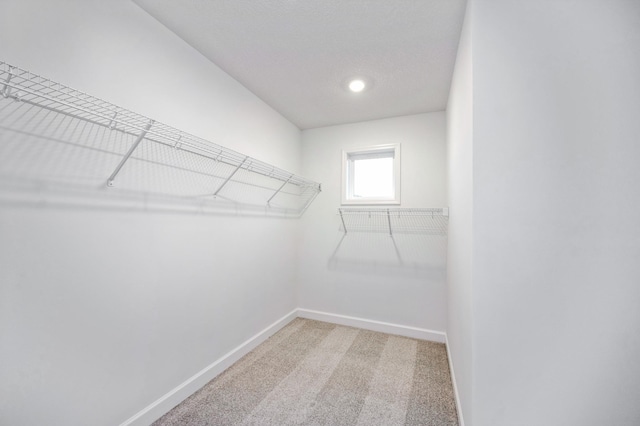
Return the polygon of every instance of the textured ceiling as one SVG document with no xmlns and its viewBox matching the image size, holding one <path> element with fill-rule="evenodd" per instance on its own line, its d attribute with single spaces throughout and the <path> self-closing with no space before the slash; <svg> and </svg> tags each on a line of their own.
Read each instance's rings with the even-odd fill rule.
<svg viewBox="0 0 640 426">
<path fill-rule="evenodd" d="M 445 110 L 464 13 L 466 0 L 160 0 L 133 0 L 159 21 L 299 127 L 304 129 L 418 113 Z M 366 90 L 358 94 L 346 90 L 347 81 L 357 75 L 371 83 Z"/>
</svg>

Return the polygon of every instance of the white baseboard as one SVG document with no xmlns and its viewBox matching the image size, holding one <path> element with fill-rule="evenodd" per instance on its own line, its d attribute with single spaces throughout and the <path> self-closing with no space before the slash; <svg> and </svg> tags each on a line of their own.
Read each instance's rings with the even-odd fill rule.
<svg viewBox="0 0 640 426">
<path fill-rule="evenodd" d="M 386 333 L 419 339 L 444 343 L 446 336 L 445 332 L 436 331 L 414 327 L 354 317 L 317 311 L 301 308 L 297 310 L 299 317 L 321 321 Z"/>
<path fill-rule="evenodd" d="M 136 426 L 149 425 L 160 417 L 168 412 L 177 405 L 225 370 L 282 328 L 291 321 L 297 317 L 297 311 L 296 309 L 275 322 L 208 366 L 133 416 L 122 423 L 120 426 Z"/>
<path fill-rule="evenodd" d="M 448 340 L 446 333 L 445 334 L 445 342 L 447 353 L 452 383 L 455 397 L 456 409 L 458 418 L 458 422 L 459 426 L 464 426 L 464 422 L 461 403 L 459 395 L 458 390 L 453 364 L 450 348 Z"/>
<path fill-rule="evenodd" d="M 175 388 L 122 423 L 120 426 L 147 426 L 165 414 L 244 356 L 297 317 L 311 319 L 391 334 L 443 343 L 446 343 L 446 334 L 442 332 L 408 326 L 311 310 L 305 309 L 296 309 L 275 322 L 202 370 Z M 450 355 L 449 361 L 460 422 L 460 426 L 464 426 L 462 418 L 457 390 Z"/>
</svg>

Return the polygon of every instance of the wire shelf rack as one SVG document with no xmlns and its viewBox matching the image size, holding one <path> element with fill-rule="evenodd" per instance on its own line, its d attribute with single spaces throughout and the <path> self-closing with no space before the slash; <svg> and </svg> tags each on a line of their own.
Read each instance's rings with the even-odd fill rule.
<svg viewBox="0 0 640 426">
<path fill-rule="evenodd" d="M 18 178 L 84 186 L 108 188 L 112 191 L 135 192 L 237 206 L 259 206 L 269 211 L 298 216 L 302 214 L 322 189 L 320 184 L 196 136 L 190 134 L 72 88 L 0 61 L 0 175 Z"/>
<path fill-rule="evenodd" d="M 390 235 L 399 234 L 416 234 L 447 235 L 449 208 L 372 208 L 368 209 L 352 208 L 339 208 L 338 213 L 341 223 L 341 230 L 346 234 L 353 232 L 375 232 L 386 233 Z"/>
</svg>

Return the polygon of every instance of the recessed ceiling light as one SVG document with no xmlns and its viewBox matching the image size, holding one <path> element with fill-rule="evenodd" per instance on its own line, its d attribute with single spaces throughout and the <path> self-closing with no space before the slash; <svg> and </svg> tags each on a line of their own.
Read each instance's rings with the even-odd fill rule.
<svg viewBox="0 0 640 426">
<path fill-rule="evenodd" d="M 359 79 L 355 79 L 350 82 L 348 86 L 351 91 L 355 92 L 359 92 L 363 91 L 366 85 L 364 81 Z"/>
</svg>

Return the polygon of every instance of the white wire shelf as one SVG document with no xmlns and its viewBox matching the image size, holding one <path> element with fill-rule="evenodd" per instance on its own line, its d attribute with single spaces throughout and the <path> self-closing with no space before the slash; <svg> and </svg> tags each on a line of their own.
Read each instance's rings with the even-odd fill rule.
<svg viewBox="0 0 640 426">
<path fill-rule="evenodd" d="M 95 187 L 109 187 L 111 191 L 137 192 L 242 206 L 261 206 L 267 210 L 290 215 L 301 215 L 321 190 L 320 184 L 222 146 L 174 128 L 85 93 L 0 61 L 0 174 L 5 176 Z"/>
<path fill-rule="evenodd" d="M 346 234 L 353 232 L 379 232 L 391 235 L 398 233 L 442 235 L 447 235 L 449 208 L 371 208 L 367 209 L 355 208 L 339 208 L 338 213 L 341 223 L 341 230 Z"/>
</svg>

